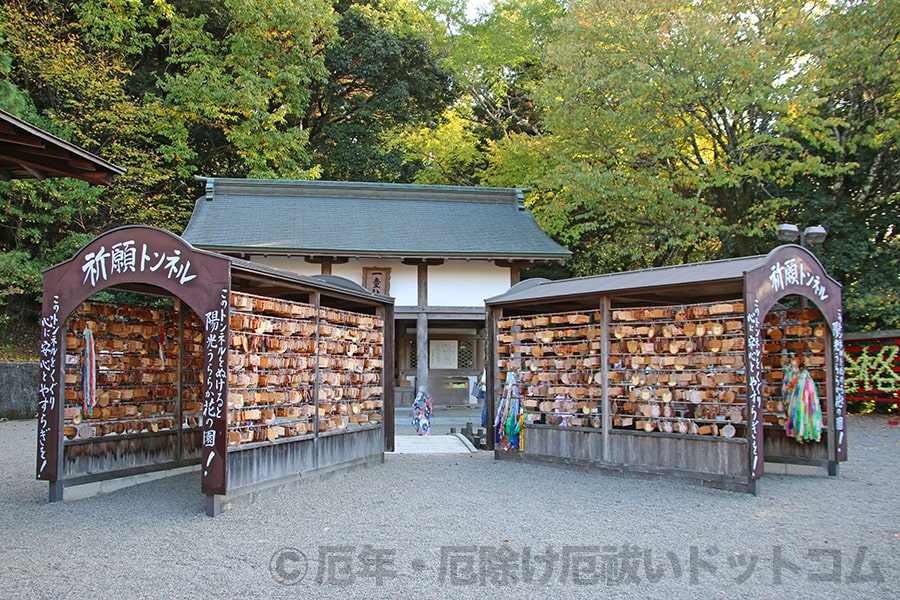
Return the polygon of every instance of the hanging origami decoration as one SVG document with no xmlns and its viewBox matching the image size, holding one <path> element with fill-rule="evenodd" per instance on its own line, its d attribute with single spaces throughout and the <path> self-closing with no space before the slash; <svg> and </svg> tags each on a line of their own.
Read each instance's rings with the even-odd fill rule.
<svg viewBox="0 0 900 600">
<path fill-rule="evenodd" d="M 165 326 L 165 321 L 161 319 L 158 329 L 158 352 L 162 370 L 166 369 L 166 365 L 165 350 L 167 346 L 167 342 Z"/>
<path fill-rule="evenodd" d="M 511 371 L 507 373 L 506 381 L 495 421 L 495 441 L 501 450 L 517 450 L 521 448 L 524 413 L 521 403 L 521 396 L 517 379 L 515 373 Z"/>
<path fill-rule="evenodd" d="M 92 331 L 88 325 L 83 332 L 85 343 L 84 354 L 82 384 L 84 413 L 88 416 L 92 416 L 93 407 L 97 404 L 96 386 L 97 372 L 95 344 Z"/>
<path fill-rule="evenodd" d="M 801 367 L 801 360 L 797 357 L 792 357 L 785 370 L 782 390 L 787 410 L 787 419 L 785 423 L 786 434 L 802 442 L 811 441 L 820 441 L 823 424 L 823 415 L 815 384 L 807 369 Z"/>
</svg>

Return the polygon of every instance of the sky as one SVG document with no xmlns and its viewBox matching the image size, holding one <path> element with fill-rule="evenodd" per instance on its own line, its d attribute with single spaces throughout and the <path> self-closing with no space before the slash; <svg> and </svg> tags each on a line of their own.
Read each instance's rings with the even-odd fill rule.
<svg viewBox="0 0 900 600">
<path fill-rule="evenodd" d="M 466 13 L 469 20 L 474 20 L 478 15 L 480 11 L 485 11 L 491 8 L 492 0 L 468 0 Z"/>
</svg>

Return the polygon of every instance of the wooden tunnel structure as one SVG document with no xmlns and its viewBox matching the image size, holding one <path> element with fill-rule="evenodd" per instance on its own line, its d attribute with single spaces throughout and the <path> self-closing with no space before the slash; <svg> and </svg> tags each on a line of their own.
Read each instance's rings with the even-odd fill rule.
<svg viewBox="0 0 900 600">
<path fill-rule="evenodd" d="M 491 350 L 488 374 L 488 399 L 494 415 L 500 398 L 515 397 L 522 410 L 522 437 L 519 449 L 496 448 L 497 458 L 561 463 L 649 477 L 682 479 L 727 489 L 758 493 L 758 479 L 766 472 L 837 473 L 839 462 L 846 460 L 844 361 L 840 285 L 828 276 L 815 256 L 800 246 L 786 244 L 766 255 L 556 281 L 525 281 L 486 302 Z M 786 364 L 794 357 L 801 358 L 821 397 L 825 427 L 819 440 L 801 442 L 785 434 L 786 404 L 781 388 Z M 492 423 L 488 438 L 496 439 Z"/>
<path fill-rule="evenodd" d="M 298 484 L 300 477 L 383 461 L 385 449 L 393 449 L 393 406 L 392 371 L 393 299 L 370 292 L 342 277 L 300 276 L 250 262 L 196 249 L 175 234 L 153 227 L 135 226 L 115 229 L 98 236 L 67 261 L 45 270 L 36 477 L 50 483 L 50 501 L 62 501 L 65 488 L 199 465 L 207 514 L 215 515 L 228 506 Z M 130 292 L 155 301 L 132 304 L 113 294 L 113 302 L 96 294 L 108 289 Z"/>
</svg>

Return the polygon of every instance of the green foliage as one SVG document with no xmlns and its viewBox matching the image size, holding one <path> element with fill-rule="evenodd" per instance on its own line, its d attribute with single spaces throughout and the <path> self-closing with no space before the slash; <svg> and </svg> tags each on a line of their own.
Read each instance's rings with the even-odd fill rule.
<svg viewBox="0 0 900 600">
<path fill-rule="evenodd" d="M 73 18 L 73 29 L 81 32 L 81 40 L 84 45 L 96 52 L 109 53 L 114 56 L 124 55 L 138 56 L 143 52 L 152 48 L 155 42 L 152 32 L 158 25 L 160 20 L 172 16 L 171 8 L 166 2 L 156 2 L 146 3 L 139 0 L 81 0 L 72 4 Z"/>
<path fill-rule="evenodd" d="M 5 50 L 6 42 L 1 28 L 0 30 L 0 108 L 12 114 L 23 114 L 29 109 L 29 100 L 26 94 L 13 83 L 9 79 L 13 61 L 13 57 Z"/>
<path fill-rule="evenodd" d="M 41 182 L 29 180 L 20 180 L 0 183 L 0 197 L 3 201 L 0 205 L 0 243 L 5 252 L 25 251 L 32 256 L 53 260 L 56 248 L 74 236 L 91 233 L 100 208 L 99 202 L 100 191 L 81 181 L 60 179 Z M 41 268 L 49 266 L 46 262 Z"/>
<path fill-rule="evenodd" d="M 559 39 L 549 48 L 548 55 L 555 68 L 542 83 L 540 99 L 548 106 L 546 125 L 559 146 L 561 180 L 588 171 L 598 173 L 590 193 L 598 204 L 624 204 L 623 225 L 639 228 L 653 227 L 651 253 L 643 253 L 650 265 L 682 258 L 687 254 L 750 254 L 766 249 L 766 220 L 790 203 L 784 187 L 800 174 L 821 171 L 822 163 L 789 134 L 789 104 L 802 107 L 809 94 L 800 86 L 792 86 L 785 74 L 799 68 L 795 56 L 802 50 L 813 15 L 786 1 L 694 3 L 680 0 L 647 0 L 634 3 L 608 5 L 586 0 L 572 6 Z M 670 218 L 691 219 L 691 225 L 706 232 L 700 239 L 690 240 L 683 228 L 658 229 Z M 630 255 L 640 255 L 648 245 L 626 233 L 618 241 Z M 646 202 L 665 204 L 670 208 L 652 216 Z M 600 214 L 621 214 L 619 207 L 606 207 Z M 708 237 L 719 238 L 718 246 L 709 244 Z"/>
<path fill-rule="evenodd" d="M 436 22 L 407 0 L 339 4 L 339 14 L 329 1 L 253 0 L 87 0 L 83 2 L 13 0 L 0 6 L 0 107 L 127 169 L 110 186 L 96 189 L 72 180 L 0 182 L 0 251 L 12 253 L 37 271 L 69 256 L 90 238 L 109 228 L 124 224 L 148 224 L 179 232 L 187 222 L 200 186 L 193 175 L 305 179 L 321 177 L 324 166 L 332 178 L 411 180 L 419 165 L 383 143 L 383 132 L 400 124 L 413 126 L 439 112 L 448 104 L 449 79 L 438 67 L 429 42 L 438 30 Z M 28 289 L 24 280 L 10 283 L 11 289 Z"/>
<path fill-rule="evenodd" d="M 900 34 L 897 2 L 798 3 L 785 0 L 705 2 L 682 0 L 646 0 L 614 4 L 585 0 L 571 4 L 562 20 L 556 21 L 550 43 L 541 47 L 542 69 L 532 88 L 541 125 L 539 134 L 515 135 L 490 144 L 490 165 L 481 172 L 481 182 L 503 185 L 529 183 L 535 190 L 528 199 L 542 227 L 576 253 L 569 266 L 577 275 L 766 252 L 777 244 L 773 234 L 778 223 L 824 224 L 831 233 L 824 247 L 814 249 L 845 288 L 847 329 L 898 327 L 898 180 L 896 176 L 898 129 L 897 45 Z"/>
<path fill-rule="evenodd" d="M 871 401 L 848 401 L 847 406 L 847 412 L 851 414 L 879 414 L 888 415 L 893 414 L 895 415 L 900 414 L 900 403 L 877 402 Z"/>
<path fill-rule="evenodd" d="M 41 272 L 27 252 L 22 251 L 0 252 L 0 324 L 6 323 L 9 319 L 9 312 L 19 312 L 40 295 L 42 281 Z"/>
<path fill-rule="evenodd" d="M 492 8 L 472 22 L 467 22 L 463 4 L 451 1 L 429 3 L 448 25 L 451 34 L 438 40 L 441 50 L 446 56 L 443 64 L 454 76 L 455 84 L 462 92 L 457 102 L 446 111 L 437 127 L 397 133 L 408 154 L 421 161 L 422 169 L 415 180 L 424 183 L 521 187 L 534 181 L 531 176 L 502 184 L 500 171 L 509 171 L 507 165 L 495 159 L 494 144 L 515 136 L 540 136 L 542 132 L 541 113 L 533 101 L 534 86 L 543 78 L 542 48 L 554 37 L 556 20 L 564 13 L 564 4 L 556 0 L 507 0 L 495 2 Z M 524 152 L 517 155 L 529 162 Z"/>
<path fill-rule="evenodd" d="M 415 183 L 424 184 L 473 186 L 479 184 L 478 173 L 487 163 L 485 152 L 481 149 L 482 139 L 478 137 L 471 127 L 471 121 L 460 113 L 467 109 L 463 100 L 445 113 L 435 127 L 417 126 L 401 127 L 385 132 L 384 136 L 386 148 L 395 149 L 401 153 L 406 164 L 412 163 L 416 169 Z"/>
<path fill-rule="evenodd" d="M 515 133 L 539 134 L 541 130 L 541 115 L 534 105 L 533 88 L 544 76 L 545 66 L 542 60 L 542 50 L 556 35 L 556 22 L 563 14 L 563 4 L 557 0 L 503 0 L 494 3 L 493 10 L 475 23 L 461 25 L 460 34 L 448 38 L 448 67 L 455 73 L 471 104 L 474 119 L 488 128 L 490 139 L 496 140 Z"/>
<path fill-rule="evenodd" d="M 322 176 L 327 179 L 365 181 L 410 181 L 419 165 L 405 156 L 384 134 L 397 128 L 430 126 L 452 99 L 449 76 L 440 69 L 427 37 L 397 23 L 390 10 L 399 6 L 409 11 L 410 5 L 398 2 L 389 3 L 365 2 L 339 6 L 338 38 L 328 46 L 325 56 L 325 66 L 329 74 L 327 81 L 314 88 L 311 109 L 304 120 L 304 129 L 310 133 L 310 150 L 322 169 Z"/>
<path fill-rule="evenodd" d="M 300 125 L 309 108 L 312 88 L 327 80 L 322 47 L 334 33 L 334 19 L 330 4 L 322 0 L 300 3 L 283 0 L 226 1 L 211 3 L 212 14 L 175 14 L 160 39 L 169 46 L 168 71 L 161 77 L 160 86 L 168 104 L 183 114 L 195 145 L 204 151 L 204 175 L 307 179 L 316 175 L 307 150 L 308 132 Z"/>
<path fill-rule="evenodd" d="M 855 2 L 839 4 L 824 16 L 813 47 L 815 56 L 804 83 L 818 90 L 819 100 L 814 119 L 804 118 L 803 139 L 830 169 L 830 176 L 817 175 L 803 182 L 802 195 L 806 200 L 791 217 L 802 223 L 825 225 L 830 233 L 825 245 L 816 251 L 831 274 L 843 283 L 845 316 L 849 329 L 900 329 L 900 231 L 896 230 L 900 211 L 900 180 L 897 176 L 897 166 L 900 161 L 900 72 L 896 68 L 900 58 L 900 4 L 895 0 L 883 0 L 878 2 Z"/>
<path fill-rule="evenodd" d="M 790 0 L 640 0 L 609 3 L 596 0 L 497 0 L 490 11 L 468 23 L 464 3 L 456 0 L 310 0 L 47 0 L 10 0 L 0 5 L 0 107 L 127 169 L 110 187 L 96 188 L 68 180 L 0 182 L 0 252 L 4 252 L 0 300 L 35 299 L 34 273 L 69 256 L 96 233 L 123 223 L 147 223 L 180 232 L 201 190 L 193 175 L 310 179 L 318 178 L 534 188 L 525 199 L 546 231 L 575 252 L 566 272 L 577 275 L 765 252 L 775 245 L 776 223 L 825 224 L 830 236 L 815 252 L 844 287 L 846 329 L 900 328 L 900 234 L 897 230 L 900 148 L 900 1 L 797 2 Z"/>
</svg>

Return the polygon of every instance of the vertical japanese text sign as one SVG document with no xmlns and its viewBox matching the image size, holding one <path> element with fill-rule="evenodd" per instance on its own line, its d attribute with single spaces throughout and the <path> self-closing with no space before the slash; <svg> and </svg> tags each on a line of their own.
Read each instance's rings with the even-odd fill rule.
<svg viewBox="0 0 900 600">
<path fill-rule="evenodd" d="M 816 258 L 804 248 L 787 244 L 770 252 L 763 265 L 745 274 L 745 284 L 747 375 L 749 414 L 750 476 L 755 479 L 763 475 L 762 368 L 761 330 L 766 316 L 775 303 L 786 296 L 795 295 L 806 297 L 818 307 L 830 326 L 833 345 L 833 366 L 834 414 L 830 416 L 835 438 L 835 456 L 829 460 L 842 461 L 846 459 L 845 417 L 846 413 L 843 384 L 843 341 L 840 285 L 828 276 Z"/>
<path fill-rule="evenodd" d="M 225 493 L 226 415 L 216 408 L 227 403 L 227 374 L 223 367 L 227 362 L 227 343 L 228 335 L 227 304 L 230 292 L 230 261 L 225 257 L 197 250 L 178 236 L 157 227 L 134 226 L 114 229 L 94 239 L 67 261 L 48 269 L 44 274 L 44 302 L 42 319 L 41 374 L 38 435 L 37 478 L 56 482 L 62 478 L 62 372 L 65 348 L 62 339 L 65 319 L 82 302 L 98 291 L 111 287 L 135 284 L 160 288 L 180 299 L 205 320 L 204 387 L 203 459 L 204 463 L 203 489 L 205 493 Z"/>
</svg>

